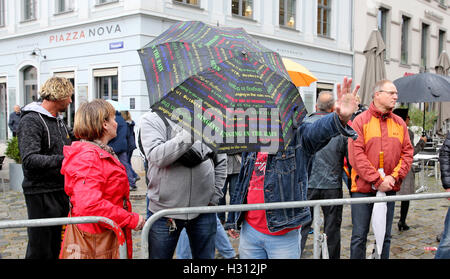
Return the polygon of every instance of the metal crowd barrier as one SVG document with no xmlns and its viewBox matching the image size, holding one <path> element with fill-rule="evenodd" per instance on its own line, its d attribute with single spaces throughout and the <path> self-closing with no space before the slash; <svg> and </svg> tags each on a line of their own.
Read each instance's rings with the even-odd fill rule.
<svg viewBox="0 0 450 279">
<path fill-rule="evenodd" d="M 102 224 L 114 231 L 118 239 L 119 245 L 119 253 L 120 259 L 127 259 L 127 248 L 124 234 L 122 230 L 115 222 L 110 219 L 105 217 L 95 216 L 87 216 L 83 217 L 76 217 L 54 218 L 50 218 L 34 219 L 24 220 L 4 221 L 0 221 L 0 229 L 10 228 L 31 227 L 36 227 L 53 226 L 71 224 L 78 224 L 97 223 Z"/>
<path fill-rule="evenodd" d="M 312 207 L 314 208 L 314 217 L 313 222 L 314 238 L 313 255 L 314 259 L 320 259 L 321 244 L 323 241 L 323 235 L 320 234 L 320 206 L 326 206 L 356 204 L 383 202 L 390 202 L 410 200 L 420 200 L 431 199 L 450 198 L 450 192 L 445 192 L 443 193 L 417 194 L 380 197 L 352 198 L 320 200 L 315 200 L 292 202 L 284 202 L 260 204 L 227 205 L 219 206 L 209 206 L 167 209 L 156 212 L 147 220 L 142 230 L 141 237 L 141 257 L 146 259 L 148 256 L 148 236 L 151 226 L 160 218 L 169 215 L 176 215 L 181 214 L 196 213 L 200 214 L 205 213 L 233 212 L 240 211 L 278 209 L 289 208 Z"/>
</svg>

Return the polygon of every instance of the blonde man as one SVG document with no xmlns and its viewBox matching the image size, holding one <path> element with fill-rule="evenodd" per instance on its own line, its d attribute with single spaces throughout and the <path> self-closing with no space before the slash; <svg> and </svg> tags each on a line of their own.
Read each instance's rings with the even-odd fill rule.
<svg viewBox="0 0 450 279">
<path fill-rule="evenodd" d="M 28 212 L 28 219 L 46 218 L 67 217 L 69 209 L 69 200 L 64 191 L 64 178 L 60 171 L 63 158 L 63 147 L 72 143 L 75 138 L 70 128 L 66 126 L 60 113 L 66 110 L 71 101 L 73 90 L 72 84 L 66 78 L 52 77 L 44 83 L 40 91 L 41 102 L 34 102 L 29 104 L 22 109 L 22 117 L 18 129 L 19 149 L 23 165 L 24 179 L 22 185 Z M 53 226 L 51 227 L 44 227 L 28 228 L 28 243 L 26 258 L 57 259 L 59 254 L 61 239 L 61 226 Z"/>
</svg>

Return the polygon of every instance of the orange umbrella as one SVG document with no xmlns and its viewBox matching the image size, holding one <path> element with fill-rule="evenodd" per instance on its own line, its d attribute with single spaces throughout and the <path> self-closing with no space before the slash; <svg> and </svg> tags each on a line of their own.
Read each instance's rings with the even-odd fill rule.
<svg viewBox="0 0 450 279">
<path fill-rule="evenodd" d="M 304 86 L 308 87 L 313 82 L 317 81 L 317 78 L 306 68 L 300 64 L 297 63 L 291 60 L 286 58 L 282 58 L 282 60 L 292 80 L 292 81 L 297 87 Z"/>
</svg>

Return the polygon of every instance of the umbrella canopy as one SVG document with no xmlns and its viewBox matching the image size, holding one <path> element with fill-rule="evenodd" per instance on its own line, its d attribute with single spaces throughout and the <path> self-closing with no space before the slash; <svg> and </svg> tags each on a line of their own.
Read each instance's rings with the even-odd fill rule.
<svg viewBox="0 0 450 279">
<path fill-rule="evenodd" d="M 371 34 L 367 43 L 364 50 L 364 54 L 366 58 L 366 63 L 363 74 L 361 82 L 360 94 L 361 98 L 361 103 L 365 105 L 369 105 L 372 101 L 373 88 L 376 82 L 382 80 L 386 78 L 386 73 L 384 61 L 384 55 L 386 48 L 380 32 L 378 30 L 374 30 Z"/>
<path fill-rule="evenodd" d="M 377 258 L 380 258 L 382 251 L 386 230 L 386 222 L 387 206 L 387 202 L 378 202 L 373 204 L 373 208 L 372 215 L 371 219 L 373 232 L 375 237 L 376 246 Z M 385 197 L 387 193 L 378 191 L 377 190 L 376 197 Z"/>
<path fill-rule="evenodd" d="M 224 28 L 214 27 L 201 22 L 192 21 L 176 23 L 139 51 L 146 79 L 151 107 L 176 121 L 189 132 L 194 140 L 200 139 L 216 152 L 231 153 L 246 151 L 259 151 L 266 147 L 273 151 L 287 147 L 292 138 L 293 126 L 301 121 L 306 113 L 303 102 L 296 87 L 292 82 L 279 54 L 261 45 L 241 28 Z"/>
<path fill-rule="evenodd" d="M 306 87 L 310 86 L 310 84 L 318 80 L 317 79 L 307 68 L 306 68 L 302 65 L 291 60 L 287 58 L 282 58 L 283 63 L 291 78 L 293 83 L 298 87 L 306 86 Z"/>
<path fill-rule="evenodd" d="M 442 129 L 442 125 L 445 120 L 450 118 L 450 103 L 437 103 L 434 108 L 438 111 L 437 127 L 436 127 L 438 132 Z M 440 55 L 438 59 L 437 64 L 435 68 L 437 74 L 445 76 L 448 76 L 450 69 L 450 60 L 448 55 L 446 51 L 444 49 Z"/>
<path fill-rule="evenodd" d="M 435 102 L 450 101 L 450 78 L 430 73 L 420 73 L 418 74 L 412 75 L 396 79 L 394 82 L 398 92 L 398 102 L 407 103 Z"/>
<path fill-rule="evenodd" d="M 450 60 L 448 55 L 446 51 L 444 49 L 440 55 L 438 59 L 437 64 L 435 67 L 436 73 L 442 75 L 446 76 L 449 74 L 450 68 Z"/>
</svg>

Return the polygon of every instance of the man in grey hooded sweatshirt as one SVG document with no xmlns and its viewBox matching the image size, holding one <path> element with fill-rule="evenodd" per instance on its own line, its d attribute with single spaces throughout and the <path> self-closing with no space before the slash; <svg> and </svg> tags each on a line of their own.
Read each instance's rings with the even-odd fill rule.
<svg viewBox="0 0 450 279">
<path fill-rule="evenodd" d="M 149 201 L 148 209 L 151 215 L 162 209 L 181 207 L 209 206 L 218 205 L 227 173 L 227 154 L 216 154 L 208 158 L 207 154 L 212 152 L 208 147 L 199 141 L 191 142 L 191 136 L 179 125 L 160 114 L 151 111 L 142 115 L 140 123 L 140 136 L 145 155 L 148 162 L 148 168 L 147 177 L 149 181 L 147 194 Z M 191 214 L 168 216 L 158 219 L 152 226 L 149 232 L 149 259 L 161 258 L 168 259 L 172 258 L 176 247 L 181 230 L 185 227 L 190 241 L 193 258 L 214 258 L 215 252 L 215 237 L 217 225 L 215 212 L 208 214 Z M 182 158 L 192 147 L 203 155 L 206 159 L 194 166 L 187 166 L 181 162 Z"/>
<path fill-rule="evenodd" d="M 51 77 L 41 88 L 40 95 L 43 100 L 42 103 L 34 102 L 29 104 L 22 109 L 21 119 L 18 130 L 18 142 L 24 176 L 22 185 L 29 219 L 67 217 L 69 210 L 69 200 L 64 190 L 64 178 L 60 171 L 63 159 L 63 145 L 70 145 L 75 138 L 71 129 L 66 126 L 60 113 L 66 110 L 71 101 L 73 90 L 72 84 L 66 78 Z M 34 259 L 57 259 L 60 251 L 62 226 L 52 226 L 50 227 L 42 227 L 28 228 L 28 244 L 25 258 Z"/>
</svg>

